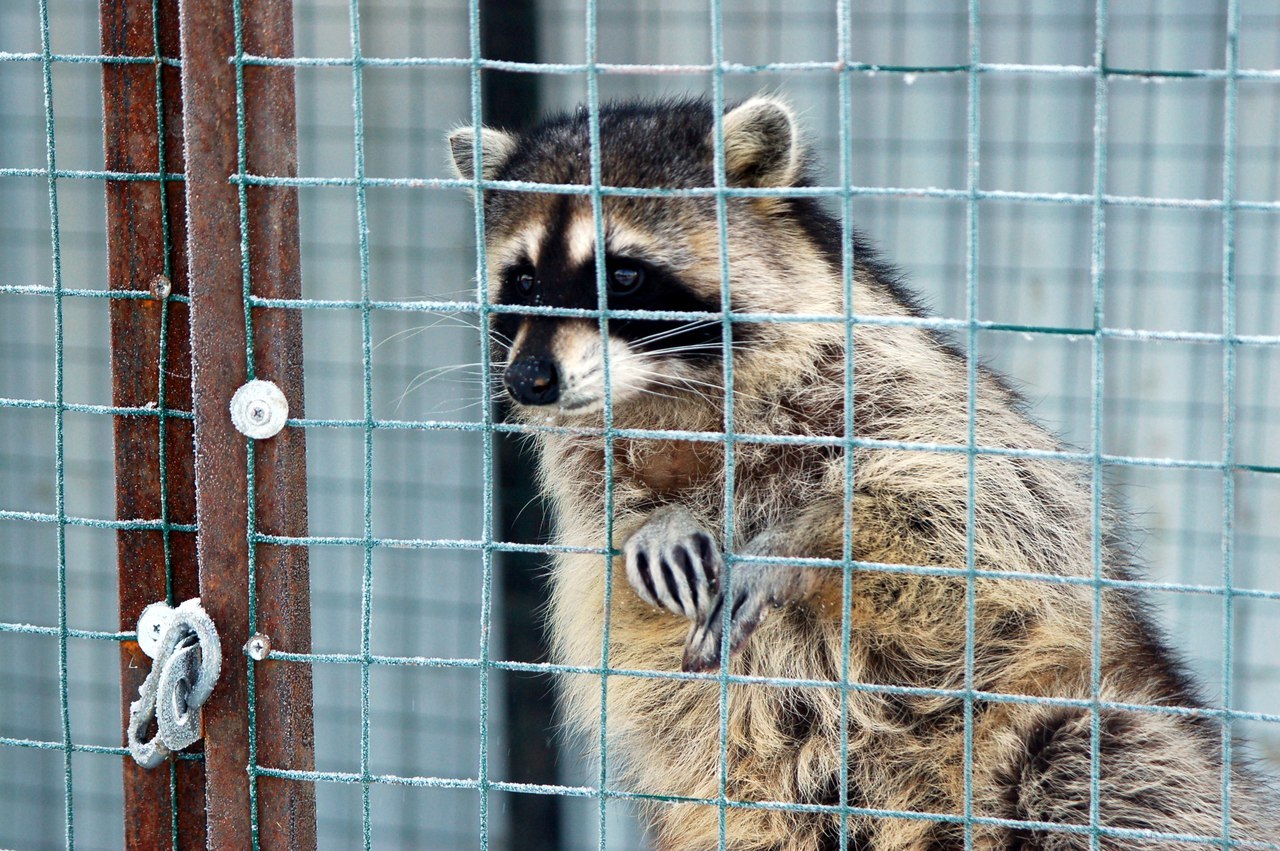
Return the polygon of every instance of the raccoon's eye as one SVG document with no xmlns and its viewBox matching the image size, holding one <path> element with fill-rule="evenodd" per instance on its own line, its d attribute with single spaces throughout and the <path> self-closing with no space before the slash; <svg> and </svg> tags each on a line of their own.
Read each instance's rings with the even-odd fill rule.
<svg viewBox="0 0 1280 851">
<path fill-rule="evenodd" d="M 645 278 L 643 269 L 630 266 L 621 266 L 612 270 L 608 284 L 610 293 L 617 296 L 625 296 L 633 294 L 643 286 Z"/>
<path fill-rule="evenodd" d="M 532 269 L 526 268 L 521 268 L 516 270 L 512 274 L 512 279 L 518 291 L 522 295 L 528 295 L 532 293 L 536 286 L 536 278 Z"/>
</svg>

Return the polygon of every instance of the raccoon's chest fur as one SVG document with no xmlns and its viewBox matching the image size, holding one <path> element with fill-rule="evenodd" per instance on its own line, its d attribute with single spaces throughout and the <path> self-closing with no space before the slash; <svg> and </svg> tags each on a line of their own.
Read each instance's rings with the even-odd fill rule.
<svg viewBox="0 0 1280 851">
<path fill-rule="evenodd" d="M 656 500 L 678 497 L 690 491 L 708 490 L 720 481 L 723 462 L 723 450 L 717 445 L 690 440 L 648 441 L 631 439 L 621 441 L 616 445 L 617 459 L 615 474 L 626 482 L 629 490 L 648 490 Z"/>
<path fill-rule="evenodd" d="M 726 502 L 725 445 L 714 441 L 624 438 L 615 440 L 613 449 L 614 515 L 617 519 L 646 512 L 677 501 L 714 528 L 723 528 Z M 830 445 L 783 445 L 743 441 L 734 447 L 733 499 L 735 539 L 743 544 L 783 514 L 838 489 L 843 476 L 841 448 Z M 605 456 L 599 444 L 578 443 L 549 453 L 547 462 L 586 472 L 582 475 L 560 478 L 556 485 L 570 485 L 562 490 L 561 515 L 593 514 L 603 505 Z"/>
</svg>

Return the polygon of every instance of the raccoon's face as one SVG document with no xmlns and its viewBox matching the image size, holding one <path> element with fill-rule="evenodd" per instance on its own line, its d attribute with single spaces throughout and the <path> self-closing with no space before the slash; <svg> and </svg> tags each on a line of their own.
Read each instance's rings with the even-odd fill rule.
<svg viewBox="0 0 1280 851">
<path fill-rule="evenodd" d="M 597 310 L 603 302 L 609 310 L 716 314 L 750 305 L 735 292 L 728 305 L 722 305 L 720 246 L 714 197 L 605 197 L 600 201 L 604 248 L 597 247 L 597 221 L 590 196 L 485 189 L 485 227 L 489 300 L 503 307 L 492 315 L 496 347 L 506 355 L 503 383 L 512 400 L 532 413 L 566 417 L 598 413 L 609 397 L 616 409 L 642 397 L 720 396 L 726 335 L 737 356 L 752 346 L 754 326 L 726 325 L 721 317 L 610 316 L 603 325 L 598 318 L 520 312 L 520 306 Z M 711 109 L 701 100 L 604 106 L 600 112 L 601 185 L 676 189 L 714 186 Z M 581 112 L 549 121 L 519 137 L 485 127 L 480 134 L 483 179 L 590 185 L 589 117 Z M 759 96 L 727 112 L 723 120 L 726 181 L 732 186 L 783 186 L 801 177 L 801 156 L 791 109 L 779 100 Z M 734 202 L 733 243 L 779 241 L 777 198 Z M 449 135 L 455 170 L 463 178 L 472 179 L 476 140 L 473 128 L 462 128 Z M 785 269 L 756 269 L 755 279 L 776 278 Z M 735 252 L 740 257 L 769 253 L 758 248 Z M 734 268 L 733 284 L 752 271 Z M 753 280 L 753 289 L 769 290 Z"/>
<path fill-rule="evenodd" d="M 604 407 L 606 360 L 612 401 L 618 405 L 647 392 L 668 394 L 682 386 L 690 390 L 710 382 L 718 372 L 723 328 L 720 319 L 682 320 L 610 318 L 604 335 L 598 319 L 496 312 L 493 331 L 500 347 L 508 349 L 503 384 L 515 403 L 525 406 L 553 406 L 560 414 L 591 413 Z M 494 302 L 507 307 L 532 306 L 596 309 L 600 303 L 595 246 L 585 240 L 577 257 L 567 243 L 573 229 L 549 228 L 542 245 L 509 249 L 496 258 Z M 609 311 L 719 312 L 721 300 L 702 290 L 665 257 L 632 247 L 628 250 L 606 250 L 604 261 L 604 299 Z M 567 216 L 577 205 L 563 197 L 558 201 Z M 584 216 L 580 209 L 578 220 L 591 225 L 589 204 Z"/>
</svg>

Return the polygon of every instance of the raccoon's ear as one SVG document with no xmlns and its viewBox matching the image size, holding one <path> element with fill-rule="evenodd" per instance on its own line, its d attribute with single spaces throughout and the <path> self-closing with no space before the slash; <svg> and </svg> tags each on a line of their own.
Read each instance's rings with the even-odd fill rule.
<svg viewBox="0 0 1280 851">
<path fill-rule="evenodd" d="M 789 104 L 779 98 L 758 94 L 727 112 L 722 120 L 726 179 L 730 185 L 744 187 L 778 187 L 792 185 L 799 176 L 801 160 L 797 128 L 794 114 Z M 709 142 L 714 145 L 714 137 Z"/>
<path fill-rule="evenodd" d="M 517 143 L 516 136 L 500 130 L 484 127 L 480 135 L 482 147 L 482 179 L 493 179 L 514 150 Z M 456 128 L 447 135 L 453 168 L 457 176 L 465 180 L 474 180 L 474 150 L 476 135 L 475 127 Z"/>
</svg>

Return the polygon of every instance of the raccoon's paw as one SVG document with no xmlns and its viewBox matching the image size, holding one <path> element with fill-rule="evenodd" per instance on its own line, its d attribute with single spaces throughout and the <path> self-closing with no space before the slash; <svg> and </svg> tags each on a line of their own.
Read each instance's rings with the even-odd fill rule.
<svg viewBox="0 0 1280 851">
<path fill-rule="evenodd" d="M 683 506 L 673 505 L 657 510 L 641 528 L 628 539 L 623 548 L 628 579 L 639 598 L 696 622 L 705 617 L 715 604 L 722 562 L 718 548 L 712 538 Z"/>
<path fill-rule="evenodd" d="M 785 604 L 790 583 L 789 569 L 765 564 L 748 563 L 735 567 L 731 589 L 729 651 L 731 655 L 737 652 L 754 632 L 771 610 Z M 725 594 L 718 594 L 714 605 L 706 615 L 696 621 L 686 641 L 682 669 L 687 672 L 700 672 L 714 670 L 720 667 L 724 620 Z"/>
</svg>

